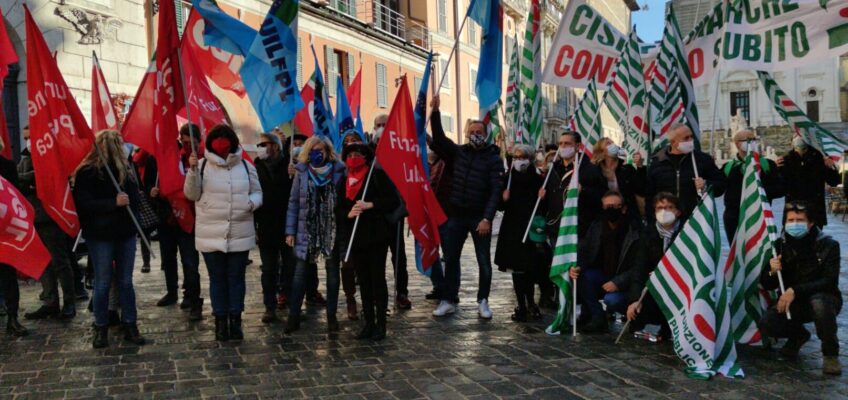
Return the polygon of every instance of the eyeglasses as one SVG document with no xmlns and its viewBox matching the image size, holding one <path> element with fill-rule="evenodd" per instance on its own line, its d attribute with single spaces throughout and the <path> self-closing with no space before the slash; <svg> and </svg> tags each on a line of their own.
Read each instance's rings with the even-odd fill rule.
<svg viewBox="0 0 848 400">
<path fill-rule="evenodd" d="M 806 204 L 799 202 L 790 202 L 785 205 L 785 207 L 784 212 L 795 211 L 806 211 L 808 207 L 807 206 Z"/>
<path fill-rule="evenodd" d="M 262 142 L 264 143 L 260 143 L 255 146 L 259 147 L 263 148 L 266 147 L 270 145 L 270 143 L 266 142 Z"/>
<path fill-rule="evenodd" d="M 614 205 L 610 205 L 602 207 L 605 209 L 611 209 L 620 210 L 624 207 L 623 206 L 622 204 L 618 204 Z"/>
</svg>

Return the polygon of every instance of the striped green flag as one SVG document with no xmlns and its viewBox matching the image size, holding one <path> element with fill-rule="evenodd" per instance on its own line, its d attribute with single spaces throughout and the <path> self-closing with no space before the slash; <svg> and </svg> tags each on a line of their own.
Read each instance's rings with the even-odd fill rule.
<svg viewBox="0 0 848 400">
<path fill-rule="evenodd" d="M 656 68 L 653 81 L 655 84 L 665 82 L 664 99 L 667 103 L 670 93 L 676 91 L 675 98 L 682 102 L 683 112 L 683 121 L 687 124 L 695 136 L 696 146 L 699 146 L 700 129 L 698 112 L 694 88 L 683 42 L 678 23 L 671 4 L 669 2 L 665 20 L 665 27 L 656 63 Z M 669 125 L 680 121 L 669 122 L 667 113 L 658 116 L 663 118 L 660 122 Z M 656 96 L 652 96 L 652 103 L 658 100 Z"/>
<path fill-rule="evenodd" d="M 760 344 L 762 339 L 757 323 L 763 315 L 767 306 L 767 301 L 759 284 L 760 274 L 765 261 L 772 257 L 772 241 L 776 234 L 776 230 L 771 209 L 762 186 L 759 174 L 760 167 L 759 154 L 750 151 L 744 161 L 740 211 L 736 235 L 732 242 L 728 259 L 725 268 L 725 275 L 730 287 L 731 318 L 734 338 L 737 343 L 748 344 Z"/>
<path fill-rule="evenodd" d="M 499 117 L 499 113 L 502 103 L 499 98 L 492 109 L 486 110 L 481 110 L 482 119 L 487 131 L 487 144 L 496 144 L 498 136 L 502 133 L 503 129 Z"/>
<path fill-rule="evenodd" d="M 591 156 L 591 151 L 596 143 L 601 139 L 601 121 L 599 115 L 599 106 L 597 94 L 597 85 L 594 77 L 590 82 L 582 98 L 576 107 L 575 111 L 569 122 L 570 128 L 580 134 L 586 144 L 585 152 Z"/>
<path fill-rule="evenodd" d="M 513 143 L 525 143 L 523 136 L 519 136 L 520 130 L 521 100 L 521 91 L 519 87 L 520 67 L 519 56 L 520 50 L 517 37 L 514 40 L 513 51 L 510 60 L 506 92 L 505 119 L 504 124 L 508 133 L 507 143 L 509 148 Z"/>
<path fill-rule="evenodd" d="M 619 124 L 624 134 L 623 147 L 631 157 L 637 151 L 642 153 L 643 160 L 647 157 L 650 149 L 650 141 L 648 135 L 648 125 L 645 121 L 645 109 L 648 105 L 646 95 L 644 76 L 636 31 L 632 30 L 627 43 L 623 49 L 609 87 L 605 96 L 605 103 Z"/>
<path fill-rule="evenodd" d="M 568 326 L 568 319 L 573 309 L 571 302 L 572 294 L 572 282 L 568 273 L 570 269 L 577 266 L 577 254 L 578 238 L 577 231 L 578 225 L 579 167 L 582 157 L 576 157 L 572 174 L 566 193 L 566 198 L 560 221 L 558 233 L 554 250 L 554 255 L 549 276 L 553 282 L 559 289 L 559 307 L 555 319 L 546 329 L 546 333 L 550 335 L 559 335 L 562 329 Z"/>
<path fill-rule="evenodd" d="M 523 137 L 523 143 L 527 143 L 535 146 L 540 138 L 542 129 L 542 120 L 541 73 L 541 32 L 540 28 L 541 14 L 540 0 L 532 0 L 527 20 L 521 59 L 520 64 L 520 85 L 523 99 L 520 136 Z"/>
<path fill-rule="evenodd" d="M 712 194 L 708 192 L 686 222 L 677 237 L 668 249 L 646 285 L 668 321 L 672 334 L 674 351 L 686 364 L 685 371 L 690 378 L 708 379 L 718 373 L 731 377 L 742 377 L 743 373 L 736 361 L 736 352 L 730 317 L 729 298 L 725 276 L 719 267 L 721 247 L 718 216 Z"/>
<path fill-rule="evenodd" d="M 812 121 L 787 95 L 768 72 L 758 71 L 759 77 L 769 98 L 778 114 L 785 120 L 796 133 L 802 137 L 807 144 L 813 147 L 824 155 L 834 159 L 839 159 L 848 146 L 848 142 Z"/>
<path fill-rule="evenodd" d="M 657 112 L 656 124 L 653 128 L 652 153 L 656 153 L 668 145 L 669 141 L 667 136 L 674 124 L 685 121 L 685 111 L 683 101 L 680 94 L 680 86 L 676 85 L 677 77 L 673 75 L 668 78 L 671 83 L 671 90 L 666 93 L 660 108 Z M 651 111 L 653 116 L 654 109 L 652 105 Z"/>
</svg>

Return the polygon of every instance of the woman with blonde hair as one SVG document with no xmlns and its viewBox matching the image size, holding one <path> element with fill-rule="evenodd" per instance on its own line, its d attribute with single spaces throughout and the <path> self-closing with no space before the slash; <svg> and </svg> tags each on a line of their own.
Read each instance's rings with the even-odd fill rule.
<svg viewBox="0 0 848 400">
<path fill-rule="evenodd" d="M 345 244 L 340 243 L 337 233 L 336 211 L 338 203 L 337 185 L 345 177 L 345 165 L 337 159 L 330 142 L 314 135 L 306 141 L 299 156 L 288 204 L 286 223 L 286 243 L 293 248 L 297 260 L 292 286 L 292 296 L 289 303 L 289 314 L 285 330 L 287 334 L 299 330 L 301 309 L 306 289 L 306 275 L 309 264 L 316 264 L 319 258 L 325 258 L 327 294 L 327 314 L 328 330 L 332 332 L 339 329 L 336 314 L 340 281 L 340 253 Z"/>
<path fill-rule="evenodd" d="M 642 158 L 638 151 L 633 156 L 633 165 L 626 164 L 625 160 L 627 155 L 625 150 L 617 145 L 610 138 L 603 138 L 597 142 L 593 148 L 592 162 L 598 166 L 607 184 L 607 189 L 620 192 L 627 207 L 628 217 L 639 217 L 639 208 L 636 196 L 644 196 L 644 191 L 647 168 L 642 165 Z"/>
<path fill-rule="evenodd" d="M 109 319 L 108 308 L 110 287 L 114 273 L 117 284 L 125 340 L 141 346 L 145 342 L 138 330 L 135 292 L 132 278 L 136 247 L 137 230 L 130 212 L 138 218 L 139 191 L 137 179 L 130 171 L 129 161 L 119 132 L 105 129 L 97 134 L 94 147 L 77 168 L 74 178 L 74 196 L 83 236 L 86 242 L 94 272 L 94 284 L 93 307 L 96 328 L 93 343 L 94 348 L 108 347 L 108 329 Z"/>
</svg>

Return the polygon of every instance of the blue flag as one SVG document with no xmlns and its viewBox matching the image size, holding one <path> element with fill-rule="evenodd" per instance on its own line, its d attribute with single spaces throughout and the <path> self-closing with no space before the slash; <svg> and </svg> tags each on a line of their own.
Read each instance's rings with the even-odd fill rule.
<svg viewBox="0 0 848 400">
<path fill-rule="evenodd" d="M 297 84 L 296 76 L 297 54 L 297 26 L 299 7 L 299 0 L 275 0 L 272 5 L 255 38 L 240 70 L 245 89 L 258 116 L 264 131 L 269 132 L 279 125 L 292 120 L 299 110 L 304 107 Z"/>
<path fill-rule="evenodd" d="M 215 0 L 193 0 L 192 5 L 200 14 L 204 20 L 204 45 L 217 47 L 232 54 L 246 56 L 249 52 L 250 48 L 256 37 L 257 31 L 237 19 L 232 17 L 221 10 Z"/>
<path fill-rule="evenodd" d="M 364 144 L 366 141 L 361 126 L 361 122 L 357 121 L 355 122 L 353 117 L 344 87 L 343 79 L 340 75 L 337 80 L 336 91 L 336 114 L 335 118 L 337 130 L 339 137 L 335 145 L 337 153 L 341 152 L 343 145 L 343 141 L 347 133 L 354 130 Z"/>
<path fill-rule="evenodd" d="M 482 41 L 480 47 L 480 60 L 486 60 L 479 64 L 476 78 L 475 90 L 481 110 L 492 108 L 500 98 L 502 89 L 503 39 L 503 12 L 500 0 L 472 0 L 468 10 L 468 17 L 481 26 L 482 30 Z"/>
<path fill-rule="evenodd" d="M 427 118 L 426 114 L 427 106 L 427 98 L 433 54 L 431 52 L 428 56 L 422 80 L 421 86 L 418 91 L 414 111 L 415 124 L 419 148 L 421 153 L 421 157 L 425 175 L 429 180 L 430 168 L 428 160 L 426 137 L 426 124 Z M 414 245 L 416 266 L 419 272 L 426 276 L 432 275 L 432 268 L 424 268 L 421 248 L 417 240 Z"/>
<path fill-rule="evenodd" d="M 361 107 L 357 108 L 357 112 L 355 124 L 355 128 L 360 135 L 360 136 L 363 140 L 363 142 L 367 143 L 368 141 L 364 133 L 365 132 L 363 126 L 362 122 L 361 113 L 360 114 Z"/>
<path fill-rule="evenodd" d="M 332 111 L 329 104 L 328 93 L 318 59 L 313 45 L 311 47 L 315 63 L 315 82 L 313 106 L 313 133 L 318 136 L 330 140 L 335 145 L 340 141 L 334 125 L 335 121 Z"/>
</svg>

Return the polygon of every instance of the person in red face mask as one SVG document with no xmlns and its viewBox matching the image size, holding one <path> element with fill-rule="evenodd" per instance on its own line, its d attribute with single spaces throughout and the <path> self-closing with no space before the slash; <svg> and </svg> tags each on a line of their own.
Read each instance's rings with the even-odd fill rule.
<svg viewBox="0 0 848 400">
<path fill-rule="evenodd" d="M 255 167 L 243 159 L 239 140 L 232 128 L 226 125 L 219 125 L 211 129 L 206 139 L 206 151 L 203 160 L 198 161 L 196 154 L 189 157 L 190 169 L 187 174 L 184 189 L 185 197 L 196 202 L 196 216 L 195 245 L 204 257 L 210 280 L 210 295 L 216 328 L 216 340 L 243 340 L 241 315 L 244 309 L 245 287 L 245 269 L 247 265 L 249 251 L 256 246 L 256 240 L 253 212 L 263 204 L 263 194 Z"/>
</svg>

